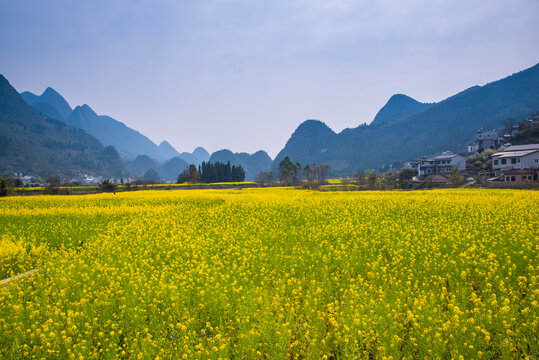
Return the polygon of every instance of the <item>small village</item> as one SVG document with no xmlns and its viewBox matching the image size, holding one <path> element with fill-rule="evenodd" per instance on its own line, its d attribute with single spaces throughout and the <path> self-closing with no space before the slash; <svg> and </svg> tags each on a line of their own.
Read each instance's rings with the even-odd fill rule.
<svg viewBox="0 0 539 360">
<path fill-rule="evenodd" d="M 416 175 L 412 180 L 417 183 L 422 183 L 428 178 L 432 183 L 441 185 L 449 183 L 451 173 L 458 172 L 466 176 L 466 181 L 471 183 L 480 180 L 485 180 L 488 186 L 508 186 L 539 181 L 539 143 L 513 145 L 511 141 L 519 134 L 519 125 L 513 125 L 511 133 L 507 133 L 502 136 L 495 130 L 478 130 L 474 142 L 468 145 L 466 152 L 458 153 L 447 151 L 437 155 L 423 157 L 406 162 L 405 167 L 416 171 Z M 491 171 L 478 171 L 467 166 L 468 160 L 484 152 L 487 153 Z M 536 114 L 531 116 L 523 122 L 524 127 L 532 128 L 539 126 L 539 116 Z"/>
</svg>

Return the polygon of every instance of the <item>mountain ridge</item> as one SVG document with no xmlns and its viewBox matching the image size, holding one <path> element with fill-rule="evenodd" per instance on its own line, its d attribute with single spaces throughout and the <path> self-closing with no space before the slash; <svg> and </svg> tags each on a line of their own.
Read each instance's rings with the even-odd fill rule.
<svg viewBox="0 0 539 360">
<path fill-rule="evenodd" d="M 120 177 L 128 173 L 116 150 L 112 147 L 105 147 L 94 137 L 86 133 L 82 130 L 73 128 L 58 120 L 47 117 L 28 104 L 3 75 L 0 74 L 0 172 L 11 174 L 15 172 L 46 177 L 50 175 L 61 175 L 65 177 L 80 175 L 84 173 L 112 177 Z"/>
<path fill-rule="evenodd" d="M 53 107 L 57 111 L 60 117 L 55 120 L 64 120 L 68 117 L 72 110 L 71 106 L 69 104 L 56 90 L 51 87 L 47 87 L 43 93 L 39 96 L 27 91 L 21 93 L 22 98 L 30 105 L 34 107 L 40 104 L 47 104 Z"/>
<path fill-rule="evenodd" d="M 280 161 L 287 155 L 294 161 L 298 161 L 303 165 L 323 162 L 328 164 L 333 175 L 337 176 L 351 175 L 355 172 L 368 168 L 375 168 L 394 161 L 406 161 L 414 158 L 447 150 L 463 151 L 467 143 L 473 140 L 476 130 L 482 128 L 499 128 L 507 120 L 513 118 L 520 119 L 539 110 L 539 63 L 529 68 L 501 79 L 479 86 L 473 86 L 439 102 L 402 117 L 347 129 L 336 135 L 320 132 L 313 136 L 300 124 L 276 157 L 272 167 L 275 172 Z"/>
<path fill-rule="evenodd" d="M 378 112 L 370 125 L 377 125 L 386 123 L 406 117 L 412 115 L 429 107 L 436 103 L 422 103 L 404 94 L 393 94 L 387 102 Z"/>
<path fill-rule="evenodd" d="M 73 127 L 79 128 L 94 136 L 105 145 L 110 145 L 114 146 L 122 157 L 127 160 L 133 160 L 137 155 L 144 154 L 148 155 L 160 161 L 166 161 L 180 154 L 167 142 L 161 147 L 157 145 L 147 137 L 136 130 L 113 118 L 105 115 L 98 115 L 89 105 L 85 104 L 76 107 L 72 109 L 68 102 L 55 90 L 51 87 L 47 87 L 47 89 L 39 96 L 27 91 L 20 93 L 21 97 L 30 105 L 48 117 L 64 122 Z"/>
</svg>

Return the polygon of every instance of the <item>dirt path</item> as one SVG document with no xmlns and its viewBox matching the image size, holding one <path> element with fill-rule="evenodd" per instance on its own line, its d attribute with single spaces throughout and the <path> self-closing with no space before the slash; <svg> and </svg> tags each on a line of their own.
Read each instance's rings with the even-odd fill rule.
<svg viewBox="0 0 539 360">
<path fill-rule="evenodd" d="M 25 277 L 38 271 L 38 269 L 34 269 L 23 273 L 18 274 L 12 277 L 1 280 L 1 285 L 4 285 L 10 282 L 11 281 L 20 279 Z"/>
</svg>

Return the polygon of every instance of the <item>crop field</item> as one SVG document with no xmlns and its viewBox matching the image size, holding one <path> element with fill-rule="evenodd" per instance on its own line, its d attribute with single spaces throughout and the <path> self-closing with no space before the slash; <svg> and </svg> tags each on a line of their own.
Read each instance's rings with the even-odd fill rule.
<svg viewBox="0 0 539 360">
<path fill-rule="evenodd" d="M 0 277 L 4 279 L 36 268 L 36 272 L 0 285 L 0 358 L 101 359 L 347 359 L 539 359 L 539 192 L 522 190 L 454 190 L 362 192 L 320 192 L 280 188 L 238 190 L 207 190 L 146 191 L 64 196 L 24 196 L 0 198 Z"/>
</svg>

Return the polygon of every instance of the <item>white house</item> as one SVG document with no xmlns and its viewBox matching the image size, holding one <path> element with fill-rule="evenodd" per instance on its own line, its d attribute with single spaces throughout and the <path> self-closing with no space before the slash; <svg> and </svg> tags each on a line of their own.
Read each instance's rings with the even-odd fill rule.
<svg viewBox="0 0 539 360">
<path fill-rule="evenodd" d="M 538 177 L 539 173 L 539 144 L 529 144 L 527 145 L 515 145 L 508 147 L 505 151 L 496 153 L 492 155 L 492 167 L 496 176 L 501 177 L 501 180 L 506 181 L 539 181 Z"/>
<path fill-rule="evenodd" d="M 455 170 L 460 171 L 465 171 L 466 167 L 466 157 L 462 155 L 449 151 L 445 151 L 440 155 L 428 158 L 421 158 L 416 160 L 410 161 L 406 164 L 409 167 L 417 170 L 419 176 L 441 175 L 450 173 Z"/>
</svg>

